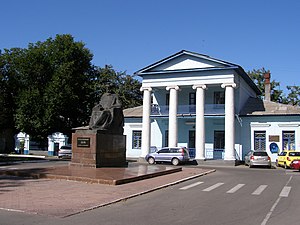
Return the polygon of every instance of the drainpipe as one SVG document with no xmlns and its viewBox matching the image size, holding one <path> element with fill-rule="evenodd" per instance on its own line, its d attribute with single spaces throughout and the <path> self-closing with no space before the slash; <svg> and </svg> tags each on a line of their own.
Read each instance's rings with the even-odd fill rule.
<svg viewBox="0 0 300 225">
<path fill-rule="evenodd" d="M 268 72 L 264 74 L 265 84 L 265 95 L 264 99 L 267 101 L 271 101 L 271 90 L 270 77 L 270 73 Z"/>
</svg>

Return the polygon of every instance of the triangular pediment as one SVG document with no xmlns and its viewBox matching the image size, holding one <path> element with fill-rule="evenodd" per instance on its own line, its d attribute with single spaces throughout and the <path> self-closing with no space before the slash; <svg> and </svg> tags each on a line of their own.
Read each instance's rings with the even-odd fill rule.
<svg viewBox="0 0 300 225">
<path fill-rule="evenodd" d="M 233 66 L 234 66 L 234 64 L 211 58 L 208 56 L 204 55 L 183 50 L 183 51 L 177 53 L 171 56 L 159 61 L 136 72 L 136 74 L 141 75 L 149 73 L 158 72 L 170 71 L 193 70 L 202 69 L 223 68 L 227 68 Z"/>
</svg>

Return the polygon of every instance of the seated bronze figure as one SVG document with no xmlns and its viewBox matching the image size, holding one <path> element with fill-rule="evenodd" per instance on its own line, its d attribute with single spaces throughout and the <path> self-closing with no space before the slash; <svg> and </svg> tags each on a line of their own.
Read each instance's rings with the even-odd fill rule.
<svg viewBox="0 0 300 225">
<path fill-rule="evenodd" d="M 118 98 L 117 94 L 108 92 L 108 93 L 103 94 L 100 100 L 99 104 L 98 104 L 92 109 L 92 113 L 89 124 L 89 129 L 91 129 L 100 130 L 106 133 L 113 134 L 123 134 L 124 119 L 122 105 Z"/>
</svg>

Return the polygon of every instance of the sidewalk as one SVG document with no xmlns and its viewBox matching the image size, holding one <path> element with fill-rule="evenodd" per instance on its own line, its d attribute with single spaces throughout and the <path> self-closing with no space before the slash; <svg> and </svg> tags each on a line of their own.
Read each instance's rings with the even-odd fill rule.
<svg viewBox="0 0 300 225">
<path fill-rule="evenodd" d="M 197 166 L 187 166 L 177 170 L 172 173 L 155 177 L 145 179 L 119 185 L 111 185 L 87 182 L 67 180 L 63 179 L 35 179 L 11 176 L 4 175 L 0 176 L 0 194 L 1 198 L 0 205 L 0 210 L 10 210 L 19 211 L 27 213 L 40 214 L 58 217 L 67 217 L 75 214 L 114 203 L 141 195 L 179 183 L 191 179 L 211 173 L 215 171 L 214 169 L 203 169 Z M 141 164 L 144 171 L 148 171 L 159 170 L 160 165 L 155 165 Z M 129 163 L 136 165 L 131 167 L 135 170 L 128 169 L 127 173 L 137 171 L 136 167 L 141 165 L 136 163 Z M 40 165 L 36 162 L 35 166 L 36 168 Z M 18 166 L 12 169 L 18 170 Z M 2 166 L 2 170 L 6 168 Z"/>
</svg>

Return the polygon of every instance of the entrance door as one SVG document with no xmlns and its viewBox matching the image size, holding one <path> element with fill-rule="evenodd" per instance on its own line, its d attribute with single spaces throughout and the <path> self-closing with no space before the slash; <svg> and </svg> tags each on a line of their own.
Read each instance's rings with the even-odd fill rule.
<svg viewBox="0 0 300 225">
<path fill-rule="evenodd" d="M 55 157 L 56 156 L 58 155 L 59 147 L 59 143 L 54 143 L 54 153 L 53 151 Z"/>
<path fill-rule="evenodd" d="M 188 145 L 189 149 L 189 153 L 191 158 L 195 158 L 195 130 L 189 130 L 189 141 Z"/>
<path fill-rule="evenodd" d="M 189 130 L 189 143 L 188 147 L 191 148 L 195 148 L 195 130 Z"/>
<path fill-rule="evenodd" d="M 223 154 L 224 156 L 225 140 L 225 132 L 223 131 L 214 131 L 214 159 L 222 159 L 224 158 Z"/>
</svg>

